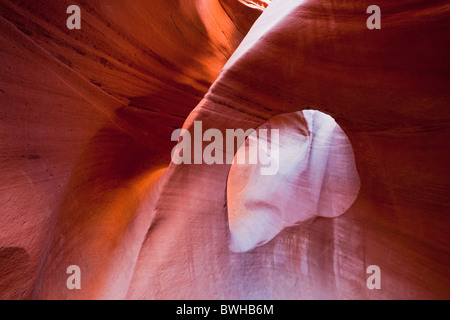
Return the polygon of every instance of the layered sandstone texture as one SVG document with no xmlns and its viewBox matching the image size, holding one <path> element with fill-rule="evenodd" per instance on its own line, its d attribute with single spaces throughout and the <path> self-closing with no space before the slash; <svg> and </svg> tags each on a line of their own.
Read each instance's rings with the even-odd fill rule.
<svg viewBox="0 0 450 320">
<path fill-rule="evenodd" d="M 0 275 L 0 299 L 450 299 L 450 172 L 449 53 L 450 7 L 447 1 L 402 0 L 396 1 L 270 0 L 193 0 L 77 1 L 81 11 L 81 31 L 66 28 L 68 0 L 28 1 L 0 0 Z M 173 130 L 183 128 L 194 135 L 194 124 L 201 121 L 204 130 L 217 129 L 225 135 L 226 129 L 279 129 L 279 141 L 255 134 L 232 153 L 237 158 L 253 140 L 271 146 L 278 148 L 276 175 L 260 175 L 261 164 L 174 164 L 171 160 Z M 381 30 L 368 30 L 366 8 L 374 3 L 381 8 Z M 77 264 L 81 270 L 81 290 L 68 290 L 66 268 Z M 373 264 L 381 269 L 381 289 L 368 290 L 366 269 Z"/>
</svg>

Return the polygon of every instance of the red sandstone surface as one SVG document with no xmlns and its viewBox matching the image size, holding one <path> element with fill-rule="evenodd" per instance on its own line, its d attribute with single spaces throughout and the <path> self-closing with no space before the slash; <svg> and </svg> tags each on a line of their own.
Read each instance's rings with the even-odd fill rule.
<svg viewBox="0 0 450 320">
<path fill-rule="evenodd" d="M 271 1 L 223 0 L 80 1 L 82 30 L 66 29 L 66 8 L 73 3 L 65 0 L 17 1 L 0 0 L 0 291 L 0 299 L 426 299 L 450 299 L 450 173 L 449 54 L 450 6 L 447 1 L 387 1 L 277 0 Z M 202 121 L 204 129 L 247 129 L 270 125 L 279 114 L 288 118 L 278 126 L 287 135 L 279 150 L 295 150 L 286 144 L 321 136 L 300 110 L 317 110 L 334 117 L 340 131 L 310 146 L 320 156 L 321 145 L 331 152 L 329 164 L 290 155 L 283 171 L 267 180 L 256 180 L 249 169 L 227 164 L 174 165 L 171 161 L 172 131 L 182 127 L 192 132 L 194 121 Z M 375 3 L 382 9 L 382 29 L 368 31 L 366 8 Z M 66 267 L 78 264 L 82 273 L 82 290 L 68 290 Z M 380 266 L 382 290 L 369 290 L 366 286 L 368 265 Z M 262 223 L 253 209 L 264 208 L 264 215 L 281 223 Z"/>
</svg>

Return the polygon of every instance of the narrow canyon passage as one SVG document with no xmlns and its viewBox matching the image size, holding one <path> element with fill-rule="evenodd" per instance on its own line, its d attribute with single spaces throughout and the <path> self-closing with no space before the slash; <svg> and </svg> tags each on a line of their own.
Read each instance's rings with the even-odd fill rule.
<svg viewBox="0 0 450 320">
<path fill-rule="evenodd" d="M 224 0 L 80 1 L 82 30 L 66 29 L 68 0 L 30 2 L 0 0 L 1 50 L 0 89 L 0 299 L 418 299 L 450 299 L 449 142 L 450 136 L 448 38 L 450 6 L 444 1 L 377 1 L 382 10 L 382 29 L 370 31 L 366 25 L 368 2 L 341 2 L 329 0 Z M 279 170 L 274 176 L 258 176 L 255 167 L 232 164 L 173 164 L 170 155 L 176 143 L 170 136 L 179 127 L 194 135 L 195 122 L 224 134 L 231 129 L 279 128 Z M 67 290 L 67 266 L 79 265 L 82 275 L 82 290 Z M 382 290 L 369 290 L 366 285 L 369 265 L 378 265 L 382 273 Z"/>
</svg>

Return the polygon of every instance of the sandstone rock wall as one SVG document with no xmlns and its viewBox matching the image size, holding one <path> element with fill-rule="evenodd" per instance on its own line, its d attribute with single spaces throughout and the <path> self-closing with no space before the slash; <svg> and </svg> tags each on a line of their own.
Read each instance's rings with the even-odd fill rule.
<svg viewBox="0 0 450 320">
<path fill-rule="evenodd" d="M 254 1 L 210 0 L 82 1 L 82 30 L 68 30 L 65 26 L 69 1 L 0 1 L 0 6 L 0 76 L 0 298 L 5 299 L 39 298 L 142 299 L 361 298 L 366 299 L 449 298 L 450 233 L 449 226 L 449 85 L 449 5 L 444 1 L 377 1 L 382 10 L 382 29 L 368 31 L 366 9 L 371 3 L 366 1 L 294 0 Z M 277 115 L 307 109 L 317 110 L 332 116 L 345 133 L 352 145 L 361 186 L 354 204 L 338 218 L 318 217 L 280 231 L 271 241 L 242 254 L 229 249 L 230 231 L 228 223 L 227 180 L 231 165 L 170 165 L 170 154 L 175 142 L 170 140 L 172 130 L 182 127 L 192 132 L 194 121 L 202 121 L 205 129 L 255 128 Z M 78 264 L 82 272 L 83 290 L 66 289 L 67 265 Z M 366 289 L 366 267 L 375 264 L 382 269 L 382 290 Z"/>
</svg>

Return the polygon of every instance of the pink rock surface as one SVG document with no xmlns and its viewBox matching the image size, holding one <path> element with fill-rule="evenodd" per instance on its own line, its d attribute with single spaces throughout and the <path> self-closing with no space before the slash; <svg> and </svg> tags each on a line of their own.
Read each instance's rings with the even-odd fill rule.
<svg viewBox="0 0 450 320">
<path fill-rule="evenodd" d="M 353 203 L 359 192 L 360 184 L 351 144 L 343 131 L 330 116 L 315 110 L 304 110 L 303 113 L 292 113 L 275 116 L 260 126 L 250 135 L 246 144 L 241 146 L 237 152 L 227 180 L 227 199 L 228 219 L 231 235 L 230 249 L 235 252 L 245 252 L 268 242 L 284 229 L 316 217 L 337 217 L 346 212 Z M 259 156 L 252 149 L 255 145 L 260 146 L 259 152 L 263 152 L 266 158 L 274 157 L 273 162 L 264 164 L 256 159 L 250 159 L 241 165 L 238 158 Z M 279 129 L 277 140 L 267 139 L 268 133 Z M 261 137 L 260 130 L 268 130 Z"/>
<path fill-rule="evenodd" d="M 259 17 L 267 1 L 196 0 L 106 1 L 97 0 L 82 4 L 82 30 L 68 30 L 65 26 L 67 1 L 20 2 L 0 0 L 0 151 L 0 298 L 5 299 L 216 299 L 272 299 L 351 298 L 368 299 L 449 298 L 450 239 L 448 142 L 450 138 L 448 36 L 450 6 L 444 1 L 377 1 L 382 10 L 382 30 L 367 30 L 366 23 L 368 2 L 339 2 L 327 0 L 273 0 Z M 265 244 L 244 252 L 233 252 L 229 220 L 231 205 L 227 188 L 231 165 L 171 165 L 172 130 L 183 127 L 193 133 L 193 121 L 202 121 L 204 129 L 215 128 L 219 130 L 256 128 L 275 116 L 312 108 L 332 116 L 350 141 L 361 186 L 357 198 L 347 211 L 333 218 L 317 217 L 292 226 L 288 222 L 263 240 Z M 366 289 L 366 267 L 377 264 L 382 270 L 382 290 Z M 74 264 L 82 268 L 82 290 L 68 290 L 66 268 Z M 290 208 L 299 200 L 287 194 L 301 188 L 302 179 L 289 188 L 284 184 L 286 200 L 275 204 L 294 217 Z M 343 187 L 345 197 L 353 198 L 355 189 Z M 353 163 L 347 163 L 344 170 L 352 170 Z M 313 187 L 321 178 L 310 179 Z"/>
</svg>

